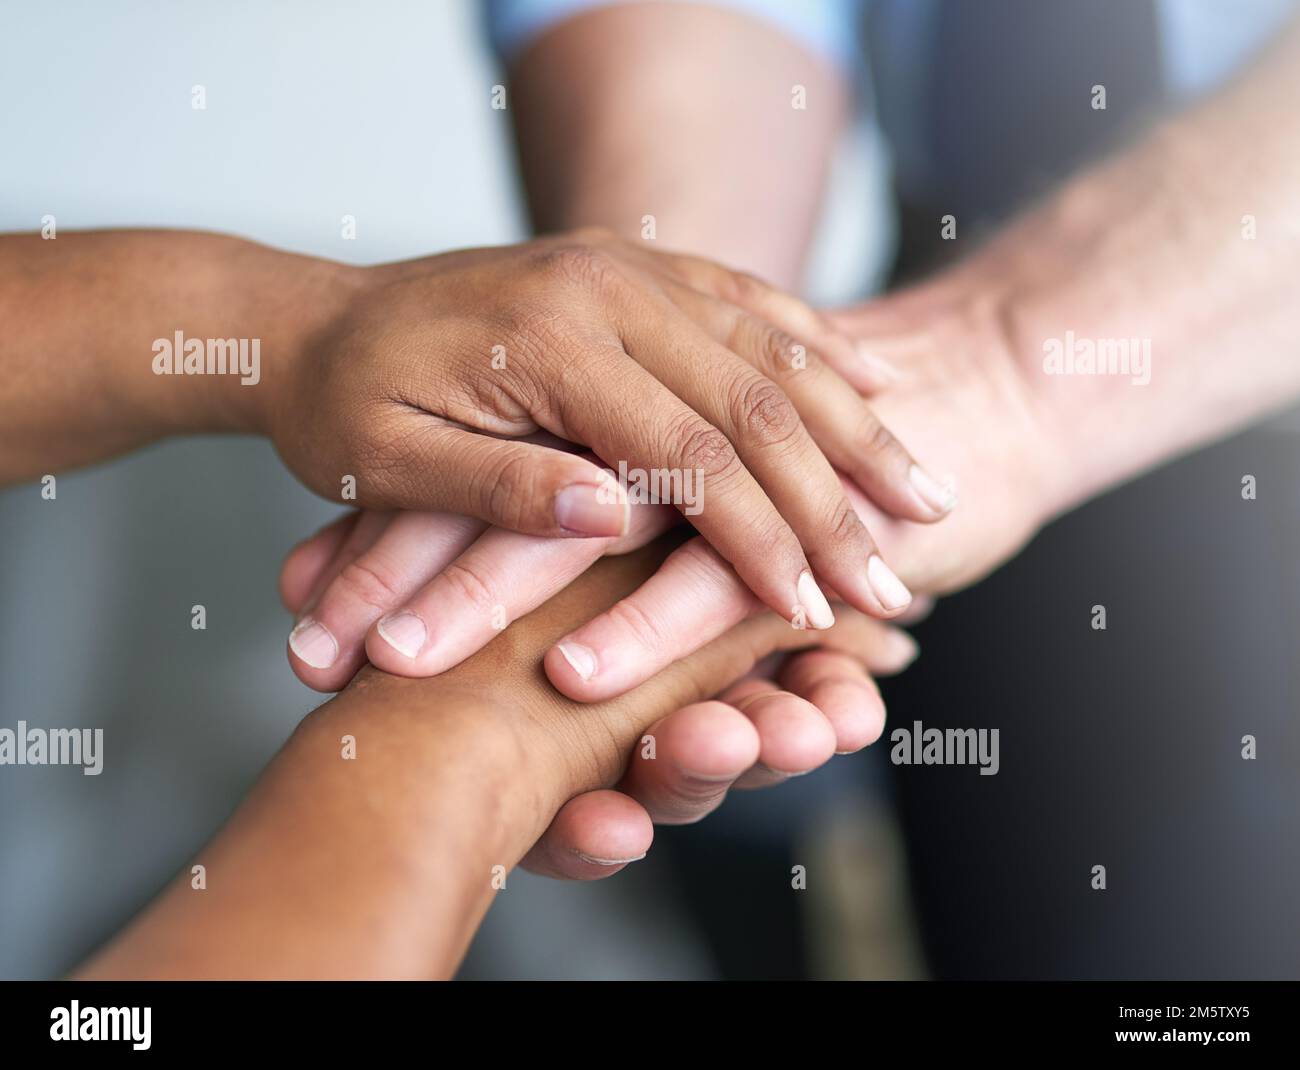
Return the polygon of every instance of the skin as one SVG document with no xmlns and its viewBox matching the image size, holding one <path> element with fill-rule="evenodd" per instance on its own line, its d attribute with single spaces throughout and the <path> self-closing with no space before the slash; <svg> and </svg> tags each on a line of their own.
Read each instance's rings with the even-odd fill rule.
<svg viewBox="0 0 1300 1070">
<path fill-rule="evenodd" d="M 698 259 L 651 251 L 595 229 L 513 247 L 466 251 L 368 268 L 352 268 L 201 233 L 145 232 L 0 236 L 0 309 L 11 328 L 0 341 L 0 364 L 8 373 L 0 390 L 0 478 L 14 480 L 91 462 L 169 434 L 216 429 L 267 434 L 295 475 L 321 495 L 338 496 L 352 477 L 358 503 L 374 507 L 439 509 L 538 536 L 618 537 L 628 526 L 627 496 L 590 459 L 523 438 L 543 432 L 595 450 L 608 465 L 697 472 L 707 493 L 693 521 L 777 613 L 823 628 L 833 620 L 819 581 L 863 611 L 889 617 L 905 607 L 880 595 L 881 562 L 826 459 L 866 450 L 857 472 L 886 511 L 926 522 L 940 519 L 945 507 L 919 494 L 915 465 L 835 366 L 852 364 L 852 348 L 825 320 L 769 287 Z M 171 339 L 178 329 L 191 339 L 259 338 L 264 358 L 259 381 L 242 386 L 237 375 L 156 375 L 154 339 Z M 790 364 L 795 352 L 854 416 L 840 426 L 828 422 Z M 307 660 L 324 668 L 333 640 L 318 624 Z M 801 343 L 781 325 L 813 328 Z"/>
<path fill-rule="evenodd" d="M 1287 406 L 1300 394 L 1300 364 L 1284 355 L 1300 324 L 1291 292 L 1300 264 L 1300 244 L 1283 222 L 1295 214 L 1294 174 L 1300 173 L 1300 132 L 1290 102 L 1300 93 L 1300 31 L 1292 27 L 1243 79 L 1196 109 L 1157 128 L 1141 143 L 1076 178 L 958 267 L 912 289 L 836 314 L 837 325 L 898 374 L 872 405 L 929 469 L 952 477 L 963 503 L 944 524 L 926 528 L 884 517 L 850 485 L 847 493 L 910 588 L 927 593 L 950 592 L 977 580 L 1016 552 L 1045 522 L 1131 477 Z M 783 280 L 796 278 L 807 240 L 791 237 L 778 198 L 789 194 L 797 208 L 818 191 L 820 167 L 777 169 L 757 166 L 754 159 L 789 158 L 796 144 L 788 127 L 772 123 L 762 136 L 714 150 L 704 128 L 748 128 L 777 113 L 763 105 L 766 73 L 786 86 L 800 80 L 777 58 L 776 31 L 739 15 L 642 4 L 584 14 L 547 31 L 519 60 L 512 74 L 531 111 L 519 121 L 545 132 L 554 151 L 522 152 L 536 215 L 542 227 L 597 222 L 631 233 L 646 205 L 700 241 L 695 251 L 746 250 L 754 235 L 772 235 L 771 244 L 739 261 Z M 761 608 L 730 568 L 700 543 L 688 544 L 642 589 L 561 640 L 588 649 L 601 671 L 585 679 L 557 649 L 547 653 L 547 673 L 564 694 L 590 701 L 613 695 Z M 1126 377 L 1053 377 L 1044 373 L 1043 342 L 1068 330 L 1083 338 L 1151 338 L 1154 364 L 1151 384 L 1136 388 Z M 707 95 L 678 120 L 676 86 L 704 76 L 690 64 L 729 56 L 728 40 L 769 49 L 769 64 L 727 66 L 729 122 L 696 125 L 694 114 L 722 104 Z M 637 113 L 661 116 L 655 140 L 627 138 L 622 76 L 638 79 Z M 671 50 L 675 76 L 658 80 L 640 72 L 669 38 L 708 41 L 712 47 Z M 809 114 L 824 152 L 833 121 L 814 107 Z M 397 660 L 371 632 L 366 652 L 388 668 Z M 444 602 L 443 628 L 453 631 L 465 617 L 454 600 Z M 689 160 L 693 181 L 677 184 L 665 172 Z M 516 598 L 527 599 L 528 576 L 504 577 Z M 1258 218 L 1259 238 L 1240 238 L 1244 214 Z M 773 170 L 805 181 L 796 192 L 772 179 Z M 787 41 L 786 64 L 814 63 Z M 574 107 L 584 122 L 565 128 L 557 116 Z M 583 180 L 591 172 L 618 176 L 594 189 Z M 740 187 L 760 203 L 756 228 L 753 202 L 723 193 Z M 475 567 L 490 575 L 497 561 L 484 554 Z M 750 102 L 752 111 L 736 116 L 736 101 Z"/>
<path fill-rule="evenodd" d="M 824 428 L 835 458 L 919 523 L 936 520 L 952 503 L 918 472 L 860 399 L 889 379 L 821 315 L 755 278 L 691 256 L 662 254 L 616 240 L 608 231 L 584 231 L 510 250 L 482 250 L 363 270 L 286 254 L 215 234 L 149 231 L 0 236 L 0 308 L 8 328 L 0 344 L 0 479 L 11 481 L 98 461 L 171 435 L 216 430 L 266 434 L 305 483 L 332 497 L 343 473 L 357 476 L 359 501 L 377 507 L 436 506 L 429 529 L 408 528 L 402 552 L 506 552 L 532 575 L 552 575 L 551 586 L 502 603 L 512 618 L 528 612 L 603 553 L 639 547 L 672 521 L 668 510 L 609 502 L 618 523 L 596 518 L 611 534 L 574 538 L 552 509 L 554 486 L 602 478 L 593 460 L 540 430 L 547 427 L 616 455 L 617 436 L 641 432 L 641 450 L 681 436 L 662 435 L 606 383 L 640 377 L 639 396 L 690 393 L 744 443 L 704 432 L 705 451 L 723 479 L 722 516 L 698 521 L 762 570 L 793 551 L 785 518 L 771 519 L 782 501 L 797 525 L 826 525 L 796 564 L 811 565 L 827 588 L 888 617 L 903 611 L 908 592 L 883 603 L 862 566 L 876 556 L 823 455 L 808 448 Z M 812 768 L 835 751 L 855 750 L 877 736 L 884 711 L 863 663 L 825 655 L 812 661 L 827 675 L 811 682 L 798 660 L 790 670 L 809 695 L 796 717 L 771 715 L 772 680 L 749 683 L 724 706 L 682 711 L 660 725 L 676 776 L 639 775 L 626 786 L 662 820 L 693 820 L 718 803 L 732 781 L 754 786 Z M 151 340 L 180 330 L 187 338 L 258 338 L 264 359 L 255 389 L 230 376 L 170 377 L 146 372 Z M 324 571 L 362 611 L 396 584 L 373 555 L 353 561 L 356 543 L 377 540 L 380 524 L 369 520 L 340 541 L 346 560 Z M 443 576 L 436 603 L 452 592 L 480 613 L 448 661 L 458 661 L 491 636 L 473 554 Z M 344 656 L 330 669 L 298 660 L 317 686 L 340 687 L 361 664 L 354 647 L 331 638 L 323 644 Z M 915 645 L 898 631 L 884 631 L 865 667 L 892 672 L 915 656 Z M 574 357 L 589 359 L 598 334 L 624 363 L 592 377 L 573 373 Z M 788 576 L 768 588 L 783 613 L 814 627 L 828 623 L 791 598 Z M 480 358 L 504 337 L 509 373 L 487 391 Z M 560 825 L 581 838 L 586 797 L 565 810 Z M 534 863 L 553 872 L 573 868 L 573 852 L 566 848 Z M 628 812 L 630 796 L 608 796 L 590 812 Z M 744 455 L 770 474 L 756 494 Z M 798 346 L 801 376 L 791 379 L 785 361 Z M 578 338 L 581 352 L 560 351 L 556 336 Z M 690 777 L 702 768 L 711 788 L 702 793 Z M 465 538 L 496 523 L 476 547 Z M 610 404 L 589 404 L 592 383 Z M 628 449 L 630 462 L 659 455 Z M 317 589 L 294 608 L 321 602 Z M 776 186 L 787 205 L 796 190 Z M 772 61 L 786 59 L 778 37 Z"/>
<path fill-rule="evenodd" d="M 584 820 L 573 799 L 585 799 L 588 811 L 617 811 L 626 797 L 600 788 L 641 786 L 649 806 L 669 818 L 686 819 L 669 784 L 689 783 L 699 812 L 723 792 L 722 778 L 759 758 L 754 722 L 805 714 L 805 699 L 756 682 L 729 703 L 702 700 L 773 652 L 817 645 L 821 663 L 805 661 L 795 684 L 810 692 L 837 678 L 836 659 L 856 665 L 886 627 L 845 607 L 834 629 L 816 633 L 792 629 L 772 614 L 757 617 L 617 701 L 581 706 L 556 694 L 539 670 L 541 652 L 594 605 L 609 605 L 652 571 L 666 547 L 652 546 L 634 555 L 607 559 L 456 669 L 431 680 L 397 678 L 366 669 L 346 692 L 309 714 L 222 831 L 193 860 L 206 867 L 206 891 L 192 888 L 189 866 L 128 927 L 75 973 L 80 978 L 440 978 L 452 975 L 505 874 L 526 856 L 540 869 L 609 871 L 613 866 L 578 858 L 544 830 Z M 696 733 L 713 742 L 722 723 L 749 724 L 749 739 L 730 751 L 714 747 L 705 764 L 690 771 L 650 772 L 671 763 L 672 736 Z M 649 831 L 606 822 L 613 835 L 585 842 L 597 860 L 619 859 L 642 849 Z M 771 755 L 798 764 L 829 756 L 829 733 L 802 754 Z M 634 744 L 642 753 L 647 732 L 666 745 L 653 759 L 625 759 Z M 355 737 L 355 760 L 342 758 L 343 736 Z"/>
<path fill-rule="evenodd" d="M 796 285 L 823 190 L 831 151 L 843 122 L 848 90 L 842 73 L 760 20 L 702 5 L 631 5 L 597 9 L 563 21 L 529 46 L 511 67 L 512 109 L 526 189 L 536 229 L 548 233 L 590 223 L 651 248 L 670 245 L 735 264 L 787 288 Z M 466 530 L 446 516 L 365 517 L 309 598 L 311 620 L 326 625 L 339 650 L 327 666 L 289 649 L 290 664 L 301 680 L 320 691 L 336 691 L 367 661 L 395 674 L 423 676 L 443 671 L 492 636 L 495 625 L 531 609 L 605 553 L 621 553 L 653 536 L 665 520 L 635 516 L 627 537 L 561 547 L 499 531 Z M 833 466 L 870 492 L 876 432 L 861 424 L 857 401 L 814 362 L 801 369 L 786 368 L 780 381 L 815 428 L 862 428 L 852 449 L 826 448 L 831 436 L 815 435 Z M 578 698 L 615 693 L 635 667 L 610 663 L 579 643 L 548 658 L 556 685 Z M 898 373 L 869 349 L 826 342 L 843 381 L 874 398 Z M 774 289 L 761 293 L 763 316 L 799 337 L 828 338 L 825 319 Z M 683 600 L 675 624 L 652 625 L 645 639 L 658 647 L 657 666 L 678 651 L 687 631 L 710 619 L 705 603 Z M 956 503 L 942 481 L 921 475 L 927 499 L 945 514 Z M 790 86 L 804 85 L 810 105 L 803 111 L 790 107 Z M 911 592 L 894 590 L 889 615 L 905 613 Z M 655 215 L 655 241 L 641 240 L 643 214 Z M 742 528 L 748 542 L 766 547 L 761 525 Z M 696 546 L 671 563 L 676 573 L 706 548 Z M 595 654 L 594 678 L 584 681 L 574 662 L 586 669 Z M 692 86 L 726 86 L 726 92 L 699 95 Z M 798 163 L 772 167 L 774 157 Z"/>
</svg>

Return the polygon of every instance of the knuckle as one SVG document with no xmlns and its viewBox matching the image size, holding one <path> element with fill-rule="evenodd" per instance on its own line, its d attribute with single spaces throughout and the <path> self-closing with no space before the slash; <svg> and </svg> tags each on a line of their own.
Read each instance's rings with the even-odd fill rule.
<svg viewBox="0 0 1300 1070">
<path fill-rule="evenodd" d="M 664 644 L 664 636 L 662 630 L 644 610 L 633 600 L 625 599 L 618 603 L 609 610 L 610 619 L 620 628 L 629 634 L 640 647 L 649 650 L 660 650 Z"/>
<path fill-rule="evenodd" d="M 340 572 L 335 581 L 336 590 L 347 598 L 379 610 L 385 610 L 400 600 L 401 593 L 391 573 L 372 556 L 363 556 L 348 563 Z"/>
<path fill-rule="evenodd" d="M 893 435 L 885 425 L 873 416 L 867 419 L 865 427 L 861 437 L 863 450 L 868 456 L 883 459 L 899 447 Z"/>
<path fill-rule="evenodd" d="M 763 445 L 782 445 L 792 440 L 801 428 L 801 422 L 793 404 L 779 387 L 770 380 L 760 377 L 750 381 L 740 389 L 734 418 L 747 437 Z"/>
<path fill-rule="evenodd" d="M 827 528 L 832 541 L 839 543 L 860 542 L 866 535 L 865 526 L 849 500 L 842 496 L 831 517 L 831 521 Z"/>
<path fill-rule="evenodd" d="M 800 345 L 794 337 L 779 328 L 763 326 L 757 349 L 757 354 L 764 369 L 776 372 L 787 372 L 792 366 L 796 352 L 796 347 Z M 807 347 L 804 347 L 805 359 L 807 359 Z"/>
<path fill-rule="evenodd" d="M 524 526 L 526 520 L 535 515 L 536 478 L 533 467 L 525 456 L 511 452 L 496 464 L 485 470 L 477 480 L 480 515 L 515 531 Z"/>
<path fill-rule="evenodd" d="M 733 474 L 739 468 L 739 459 L 734 447 L 725 434 L 701 418 L 692 416 L 683 428 L 680 438 L 679 457 L 683 468 L 700 470 L 706 479 L 719 479 Z"/>
<path fill-rule="evenodd" d="M 723 292 L 721 296 L 732 303 L 744 307 L 751 307 L 762 303 L 771 291 L 767 283 L 751 273 L 729 270 L 724 270 L 721 282 Z"/>
<path fill-rule="evenodd" d="M 497 597 L 492 584 L 480 573 L 462 562 L 456 561 L 447 566 L 443 573 L 443 578 L 454 591 L 478 611 L 488 615 L 501 600 Z"/>
<path fill-rule="evenodd" d="M 598 246 L 582 242 L 570 242 L 555 247 L 540 254 L 539 267 L 544 277 L 562 283 L 579 286 L 593 292 L 603 292 L 612 286 L 617 276 L 617 270 L 611 256 Z"/>
</svg>

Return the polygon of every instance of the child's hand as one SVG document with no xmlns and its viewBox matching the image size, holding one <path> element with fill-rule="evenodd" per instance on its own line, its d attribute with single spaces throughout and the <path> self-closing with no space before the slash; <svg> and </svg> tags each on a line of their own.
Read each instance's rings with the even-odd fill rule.
<svg viewBox="0 0 1300 1070">
<path fill-rule="evenodd" d="M 840 486 L 831 464 L 847 472 L 887 515 L 926 522 L 942 518 L 952 501 L 877 421 L 857 390 L 881 386 L 878 371 L 803 303 L 707 262 L 659 253 L 600 234 L 585 233 L 503 249 L 469 251 L 357 271 L 354 296 L 280 384 L 269 423 L 277 446 L 292 469 L 317 491 L 336 498 L 346 476 L 355 477 L 357 503 L 367 507 L 435 510 L 468 516 L 531 535 L 620 537 L 629 523 L 626 504 L 597 467 L 576 455 L 517 439 L 541 429 L 589 448 L 614 469 L 667 470 L 681 480 L 699 476 L 703 507 L 689 518 L 760 600 L 786 618 L 822 628 L 833 620 L 819 581 L 861 610 L 884 618 L 905 610 L 910 595 L 887 568 Z"/>
</svg>

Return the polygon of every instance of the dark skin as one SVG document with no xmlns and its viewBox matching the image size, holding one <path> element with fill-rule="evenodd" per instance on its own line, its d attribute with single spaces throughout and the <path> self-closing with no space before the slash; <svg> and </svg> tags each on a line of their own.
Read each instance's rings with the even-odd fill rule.
<svg viewBox="0 0 1300 1070">
<path fill-rule="evenodd" d="M 523 439 L 542 432 L 590 449 L 608 465 L 698 471 L 710 486 L 707 502 L 692 521 L 770 608 L 792 620 L 801 611 L 816 628 L 830 622 L 821 583 L 864 612 L 891 617 L 904 607 L 882 603 L 865 570 L 875 546 L 849 503 L 830 462 L 844 456 L 860 486 L 890 515 L 931 523 L 946 512 L 917 494 L 909 455 L 878 421 L 854 387 L 868 386 L 848 340 L 799 300 L 710 262 L 665 252 L 591 228 L 508 247 L 460 251 L 361 268 L 287 253 L 229 237 L 186 231 L 126 231 L 0 236 L 0 484 L 101 460 L 169 435 L 213 431 L 264 433 L 302 482 L 323 496 L 373 507 L 435 510 L 470 516 L 509 529 L 547 537 L 616 537 L 628 529 L 628 502 L 593 460 Z M 248 376 L 209 371 L 210 342 L 258 344 L 259 368 Z M 761 533 L 761 553 L 748 532 Z"/>
<path fill-rule="evenodd" d="M 650 574 L 669 548 L 662 541 L 631 555 L 607 559 L 455 669 L 432 679 L 397 678 L 367 668 L 344 693 L 307 716 L 228 824 L 193 860 L 206 868 L 206 891 L 194 890 L 188 866 L 125 930 L 75 972 L 78 978 L 432 978 L 452 976 L 505 875 L 527 854 L 565 803 L 579 794 L 617 783 L 647 727 L 674 710 L 713 695 L 768 654 L 813 646 L 859 654 L 881 626 L 845 607 L 830 632 L 797 631 L 771 613 L 755 617 L 617 700 L 577 704 L 550 688 L 540 667 L 544 651 L 595 606 L 607 608 Z M 354 736 L 356 760 L 342 759 L 343 736 Z"/>
</svg>

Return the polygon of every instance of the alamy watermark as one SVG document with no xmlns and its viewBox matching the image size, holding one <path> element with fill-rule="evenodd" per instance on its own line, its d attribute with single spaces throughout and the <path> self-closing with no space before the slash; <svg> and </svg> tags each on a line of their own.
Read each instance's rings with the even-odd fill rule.
<svg viewBox="0 0 1300 1070">
<path fill-rule="evenodd" d="M 996 775 L 1000 770 L 999 729 L 949 728 L 924 728 L 922 721 L 914 721 L 911 729 L 903 727 L 894 729 L 889 736 L 893 745 L 890 754 L 890 761 L 896 765 L 979 765 L 981 775 Z"/>
<path fill-rule="evenodd" d="M 0 728 L 0 765 L 81 765 L 84 776 L 99 775 L 103 766 L 103 729 L 77 729 L 28 727 L 27 722 L 19 720 L 16 729 Z"/>
<path fill-rule="evenodd" d="M 128 1041 L 134 1050 L 148 1050 L 151 1046 L 151 1007 L 108 1007 L 82 1006 L 78 1000 L 72 1000 L 68 1006 L 56 1006 L 50 1013 L 51 1024 L 49 1034 L 52 1041 Z"/>
<path fill-rule="evenodd" d="M 618 485 L 623 489 L 630 504 L 669 504 L 679 506 L 684 514 L 690 516 L 699 515 L 703 509 L 703 469 L 629 468 L 626 461 L 619 460 L 616 477 Z M 619 491 L 611 484 L 602 484 L 596 494 L 603 505 L 618 501 Z"/>
<path fill-rule="evenodd" d="M 1150 338 L 1096 338 L 1076 336 L 1073 331 L 1066 331 L 1064 338 L 1047 338 L 1043 343 L 1043 370 L 1049 376 L 1128 376 L 1134 385 L 1144 386 L 1150 384 L 1152 368 L 1152 343 Z"/>
<path fill-rule="evenodd" d="M 260 380 L 260 338 L 184 338 L 183 330 L 176 330 L 173 338 L 157 338 L 152 345 L 153 357 L 152 366 L 155 375 L 238 375 L 242 385 L 256 385 Z"/>
</svg>

